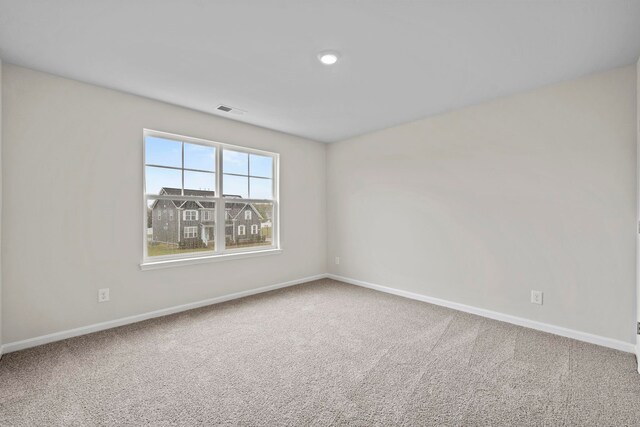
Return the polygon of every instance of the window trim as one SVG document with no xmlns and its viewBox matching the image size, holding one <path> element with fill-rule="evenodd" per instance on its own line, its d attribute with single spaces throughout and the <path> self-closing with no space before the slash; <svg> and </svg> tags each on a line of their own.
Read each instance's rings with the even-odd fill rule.
<svg viewBox="0 0 640 427">
<path fill-rule="evenodd" d="M 183 221 L 198 221 L 199 219 L 198 210 L 196 209 L 185 209 L 183 212 Z M 191 219 L 192 218 L 187 218 L 187 214 L 189 213 L 189 217 L 193 216 L 190 214 L 193 213 L 195 214 L 195 218 Z"/>
<path fill-rule="evenodd" d="M 148 129 L 143 129 L 142 145 L 143 149 L 142 176 L 143 226 L 143 255 L 140 269 L 147 269 L 146 266 L 159 265 L 166 266 L 191 264 L 195 260 L 202 262 L 237 258 L 247 256 L 271 253 L 281 253 L 279 225 L 279 208 L 280 204 L 279 195 L 279 153 L 270 152 L 262 150 L 176 134 Z M 272 178 L 272 199 L 257 199 L 245 198 L 241 199 L 243 203 L 267 203 L 272 204 L 272 244 L 268 246 L 261 246 L 225 249 L 225 224 L 226 202 L 233 202 L 239 199 L 224 197 L 222 192 L 224 177 L 222 165 L 223 153 L 224 149 L 270 157 L 273 161 Z M 146 166 L 153 166 L 146 164 L 146 140 L 147 136 L 152 136 L 187 143 L 215 147 L 215 170 L 206 172 L 215 174 L 215 197 L 201 196 L 192 196 L 146 195 Z M 180 254 L 149 257 L 147 247 L 147 204 L 149 200 L 163 200 L 191 200 L 210 201 L 214 202 L 216 207 L 214 217 L 215 224 L 223 229 L 223 233 L 215 232 L 215 250 Z M 184 237 L 178 228 L 179 240 Z"/>
<path fill-rule="evenodd" d="M 187 226 L 183 228 L 183 238 L 187 239 L 191 239 L 199 237 L 198 236 L 198 227 L 196 226 Z M 189 236 L 187 236 L 187 233 L 189 233 Z"/>
<path fill-rule="evenodd" d="M 202 209 L 201 212 L 201 221 L 215 221 L 215 209 L 211 209 L 207 208 L 208 209 Z"/>
<path fill-rule="evenodd" d="M 251 227 L 251 235 L 259 235 L 259 229 L 258 224 L 252 224 Z M 256 230 L 254 234 L 254 226 Z"/>
<path fill-rule="evenodd" d="M 154 256 L 153 261 L 140 264 L 140 269 L 144 271 L 147 270 L 163 269 L 163 268 L 184 266 L 205 263 L 251 258 L 261 256 L 282 254 L 283 250 L 281 249 L 268 249 L 262 250 L 248 252 L 228 253 L 220 255 L 211 255 L 188 258 L 166 259 L 156 261 Z"/>
</svg>

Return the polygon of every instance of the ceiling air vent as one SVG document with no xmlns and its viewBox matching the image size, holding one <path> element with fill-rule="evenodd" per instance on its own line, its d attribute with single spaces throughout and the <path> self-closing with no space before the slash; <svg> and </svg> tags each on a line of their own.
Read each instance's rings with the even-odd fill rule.
<svg viewBox="0 0 640 427">
<path fill-rule="evenodd" d="M 246 111 L 221 104 L 216 107 L 217 110 L 220 111 L 227 113 L 239 115 L 243 115 Z"/>
</svg>

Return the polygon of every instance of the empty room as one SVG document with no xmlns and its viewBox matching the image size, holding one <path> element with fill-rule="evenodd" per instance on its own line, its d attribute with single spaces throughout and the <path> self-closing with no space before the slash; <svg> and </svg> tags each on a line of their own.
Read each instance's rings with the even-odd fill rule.
<svg viewBox="0 0 640 427">
<path fill-rule="evenodd" d="M 640 229 L 638 147 L 640 131 L 640 0 L 0 0 L 0 426 L 640 426 Z"/>
</svg>

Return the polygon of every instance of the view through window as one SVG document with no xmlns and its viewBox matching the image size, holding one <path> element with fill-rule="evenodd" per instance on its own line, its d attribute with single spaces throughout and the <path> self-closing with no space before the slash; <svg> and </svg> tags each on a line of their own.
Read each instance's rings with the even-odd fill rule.
<svg viewBox="0 0 640 427">
<path fill-rule="evenodd" d="M 192 138 L 178 136 L 152 131 L 144 131 L 145 167 L 145 259 L 156 259 L 190 257 L 238 252 L 247 252 L 277 247 L 277 201 L 275 196 L 277 192 L 277 154 Z"/>
</svg>

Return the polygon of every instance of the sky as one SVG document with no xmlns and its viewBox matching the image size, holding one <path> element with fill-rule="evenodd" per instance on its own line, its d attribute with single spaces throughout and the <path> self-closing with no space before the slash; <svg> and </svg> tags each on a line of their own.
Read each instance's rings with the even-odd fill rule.
<svg viewBox="0 0 640 427">
<path fill-rule="evenodd" d="M 147 194 L 157 194 L 162 187 L 169 187 L 180 188 L 182 179 L 182 146 L 184 143 L 184 181 L 185 189 L 215 190 L 215 164 L 216 148 L 210 146 L 181 142 L 148 135 L 145 139 L 145 173 L 145 178 Z M 265 199 L 272 199 L 273 159 L 270 157 L 224 149 L 222 153 L 223 173 L 223 194 L 229 194 L 238 195 L 244 198 Z M 174 167 L 180 169 L 168 169 L 149 165 Z"/>
</svg>

